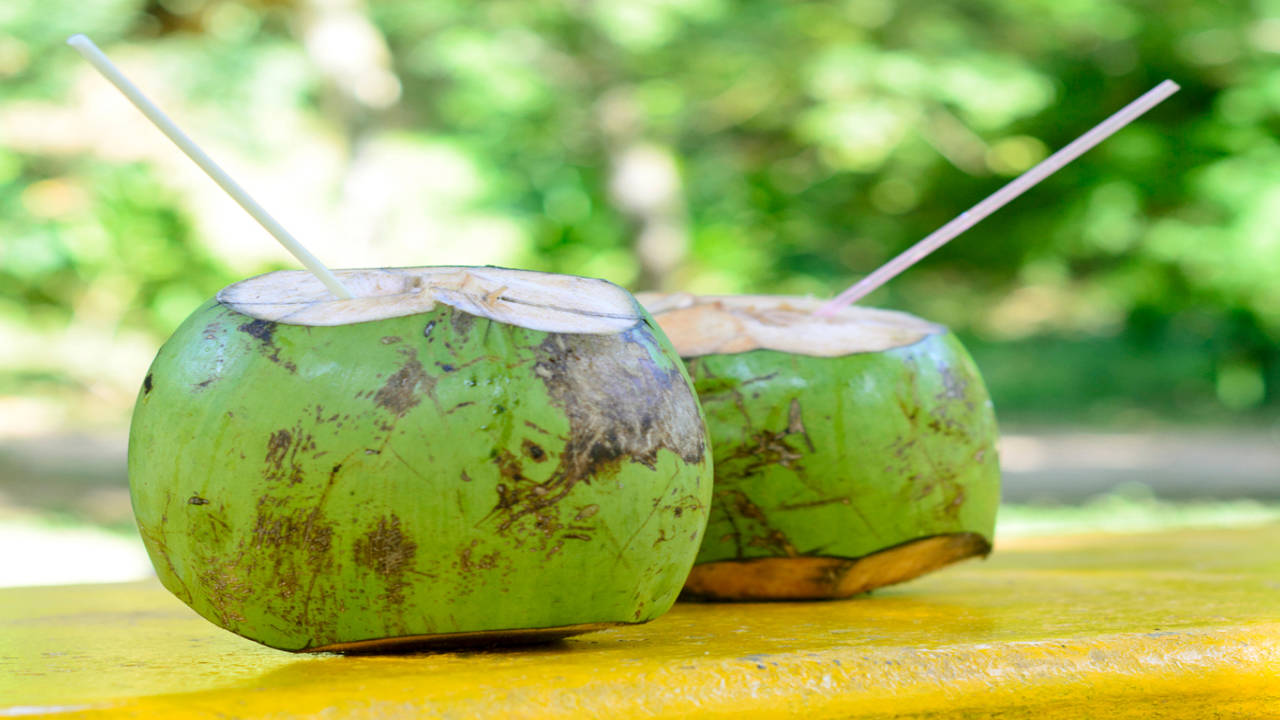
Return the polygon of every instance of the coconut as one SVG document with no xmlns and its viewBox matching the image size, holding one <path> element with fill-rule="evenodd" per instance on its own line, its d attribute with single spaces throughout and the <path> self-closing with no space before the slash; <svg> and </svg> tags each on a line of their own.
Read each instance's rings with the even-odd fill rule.
<svg viewBox="0 0 1280 720">
<path fill-rule="evenodd" d="M 999 493 L 995 413 L 977 369 L 955 336 L 941 326 L 904 313 L 848 306 L 831 317 L 814 316 L 818 301 L 792 297 L 641 294 L 640 298 L 669 336 L 693 378 L 711 433 L 715 466 L 715 490 L 709 527 L 686 587 L 687 595 L 710 599 L 809 599 L 846 597 L 914 577 L 968 557 L 990 552 Z"/>
<path fill-rule="evenodd" d="M 162 583 L 200 614 L 228 630 L 272 647 L 290 650 L 363 650 L 416 645 L 506 642 L 558 638 L 610 625 L 650 621 L 672 605 L 695 557 L 709 511 L 712 470 L 705 425 L 685 370 L 662 333 L 629 293 L 605 281 L 495 268 L 442 267 L 338 272 L 357 299 L 337 300 L 308 272 L 275 272 L 231 285 L 193 313 L 163 346 L 141 386 L 129 439 L 130 485 L 139 530 Z"/>
</svg>

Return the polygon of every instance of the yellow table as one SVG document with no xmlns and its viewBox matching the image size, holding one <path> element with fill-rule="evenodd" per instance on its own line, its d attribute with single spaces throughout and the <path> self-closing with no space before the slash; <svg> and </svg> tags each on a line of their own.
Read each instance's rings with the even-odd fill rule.
<svg viewBox="0 0 1280 720">
<path fill-rule="evenodd" d="M 682 604 L 650 625 L 609 630 L 535 648 L 377 657 L 301 656 L 274 651 L 218 630 L 153 583 L 0 590 L 0 717 L 62 713 L 78 717 L 220 717 L 435 718 L 662 717 L 745 718 L 1257 718 L 1280 717 L 1280 525 L 1253 529 L 1026 540 L 1000 547 L 990 560 L 962 565 L 897 588 L 845 602 L 723 605 Z"/>
</svg>

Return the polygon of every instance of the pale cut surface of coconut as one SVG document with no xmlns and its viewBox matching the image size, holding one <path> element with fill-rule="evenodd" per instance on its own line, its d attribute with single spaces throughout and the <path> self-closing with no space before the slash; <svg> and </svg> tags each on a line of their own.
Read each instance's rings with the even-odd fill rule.
<svg viewBox="0 0 1280 720">
<path fill-rule="evenodd" d="M 984 556 L 991 551 L 990 543 L 978 533 L 950 533 L 915 540 L 855 559 L 805 556 L 761 558 L 712 562 L 694 566 L 683 590 L 686 595 L 707 600 L 813 600 L 846 598 L 878 588 L 907 581 L 969 557 Z"/>
<path fill-rule="evenodd" d="M 226 287 L 217 294 L 217 301 L 238 312 L 259 320 L 306 326 L 337 326 L 429 312 L 439 303 L 502 323 L 545 332 L 592 334 L 615 334 L 632 328 L 642 317 L 630 293 L 606 281 L 566 275 L 488 267 L 423 267 L 375 269 L 339 270 L 334 273 L 356 297 L 338 300 L 313 274 L 302 271 L 278 271 L 251 278 Z"/>
<path fill-rule="evenodd" d="M 813 315 L 823 300 L 790 296 L 744 295 L 730 296 L 699 296 L 683 293 L 668 294 L 640 293 L 636 297 L 653 315 L 681 357 L 692 358 L 705 355 L 741 353 L 761 349 L 821 357 L 836 357 L 855 353 L 878 352 L 914 344 L 930 335 L 946 332 L 944 327 L 901 312 L 849 306 L 828 317 Z"/>
</svg>

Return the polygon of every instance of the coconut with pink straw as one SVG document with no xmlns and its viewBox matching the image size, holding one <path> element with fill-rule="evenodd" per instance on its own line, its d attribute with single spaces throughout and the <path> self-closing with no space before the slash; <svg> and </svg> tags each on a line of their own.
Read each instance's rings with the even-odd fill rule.
<svg viewBox="0 0 1280 720">
<path fill-rule="evenodd" d="M 995 413 L 978 369 L 956 337 L 943 326 L 900 312 L 852 305 L 1174 93 L 1178 85 L 1165 81 L 830 301 L 778 296 L 710 296 L 641 294 L 640 298 L 673 342 L 693 378 L 712 438 L 716 480 L 710 524 L 685 588 L 686 596 L 716 600 L 805 599 L 842 598 L 910 579 L 964 559 L 990 553 L 1000 492 Z"/>
</svg>

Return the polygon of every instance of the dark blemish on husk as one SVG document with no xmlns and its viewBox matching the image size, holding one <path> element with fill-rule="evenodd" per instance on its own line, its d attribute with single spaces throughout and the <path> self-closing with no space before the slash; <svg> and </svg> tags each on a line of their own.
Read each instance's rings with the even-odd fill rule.
<svg viewBox="0 0 1280 720">
<path fill-rule="evenodd" d="M 276 579 L 276 592 L 282 600 L 290 601 L 301 588 L 301 584 L 297 572 L 291 569 L 283 572 Z"/>
<path fill-rule="evenodd" d="M 787 430 L 788 434 L 798 434 L 803 438 L 810 452 L 815 452 L 816 450 L 808 434 L 803 422 L 802 413 L 802 409 L 798 398 L 792 398 L 789 408 L 788 425 Z"/>
<path fill-rule="evenodd" d="M 451 314 L 450 323 L 455 334 L 460 337 L 469 334 L 474 324 L 476 317 L 470 314 L 459 310 L 455 308 L 451 308 L 452 312 Z"/>
<path fill-rule="evenodd" d="M 936 396 L 938 400 L 962 400 L 971 411 L 973 408 L 973 403 L 968 391 L 969 380 L 965 378 L 956 376 L 951 366 L 939 363 L 938 368 L 944 386 L 943 391 Z"/>
<path fill-rule="evenodd" d="M 721 540 L 731 539 L 734 543 L 738 557 L 743 557 L 744 545 L 744 536 L 751 532 L 751 538 L 745 542 L 745 546 L 763 549 L 776 555 L 792 557 L 799 554 L 785 533 L 773 526 L 765 512 L 742 491 L 734 489 L 715 492 L 716 504 L 725 509 L 725 516 L 731 527 L 731 533 Z"/>
<path fill-rule="evenodd" d="M 282 466 L 292 442 L 292 435 L 288 430 L 282 429 L 272 433 L 268 441 L 267 452 L 265 460 L 267 464 L 272 466 L 277 470 L 281 470 Z"/>
<path fill-rule="evenodd" d="M 667 449 L 693 465 L 703 461 L 706 448 L 703 426 L 695 397 L 675 366 L 660 368 L 645 346 L 652 342 L 647 332 L 639 328 L 617 335 L 552 335 L 539 346 L 535 371 L 544 382 L 553 401 L 565 410 L 570 423 L 570 440 L 565 454 L 569 457 L 568 474 L 583 477 L 602 464 L 616 463 L 625 457 L 654 469 L 659 449 Z M 666 419 L 655 426 L 654 417 Z"/>
<path fill-rule="evenodd" d="M 939 450 L 939 443 L 928 438 L 951 438 L 946 442 L 960 447 L 982 441 L 973 435 L 974 427 L 966 412 L 972 412 L 981 400 L 981 383 L 962 367 L 938 361 L 933 367 L 943 387 L 929 398 L 922 397 L 920 385 L 916 380 L 919 373 L 917 361 L 907 360 L 905 379 L 896 400 L 910 426 L 909 431 L 894 442 L 892 448 L 900 466 L 888 465 L 885 470 L 907 478 L 914 502 L 926 503 L 939 518 L 956 519 L 964 504 L 964 489 L 957 464 L 962 462 L 961 458 Z M 918 468 L 924 472 L 910 472 Z"/>
<path fill-rule="evenodd" d="M 420 403 L 420 386 L 426 386 L 425 391 L 430 392 L 434 385 L 434 379 L 427 375 L 417 358 L 415 351 L 406 352 L 406 362 L 393 374 L 377 392 L 374 397 L 375 404 L 385 408 L 394 414 L 401 416 Z"/>
<path fill-rule="evenodd" d="M 540 463 L 546 461 L 546 453 L 540 446 L 525 438 L 521 447 L 526 455 L 535 462 Z"/>
<path fill-rule="evenodd" d="M 153 373 L 149 373 L 144 377 L 143 388 L 143 392 L 144 396 L 148 394 L 152 391 L 153 387 Z"/>
<path fill-rule="evenodd" d="M 794 557 L 800 554 L 782 531 L 775 529 L 764 534 L 756 536 L 748 542 L 748 546 L 767 550 L 779 556 Z"/>
<path fill-rule="evenodd" d="M 498 496 L 498 502 L 495 508 L 495 511 L 507 510 L 514 506 L 514 501 L 508 489 L 507 485 L 503 484 L 498 484 L 495 489 Z"/>
<path fill-rule="evenodd" d="M 897 402 L 899 408 L 909 423 L 913 426 L 917 426 L 920 407 L 909 404 L 905 399 L 898 397 Z"/>
<path fill-rule="evenodd" d="M 275 344 L 274 333 L 277 327 L 277 323 L 256 319 L 238 326 L 239 330 L 260 341 L 259 350 L 263 356 L 284 368 L 289 372 L 296 374 L 296 366 L 293 362 L 280 359 L 280 347 Z"/>
<path fill-rule="evenodd" d="M 805 471 L 800 461 L 804 456 L 787 442 L 787 438 L 793 434 L 790 430 L 776 431 L 765 429 L 750 435 L 748 441 L 728 451 L 721 463 L 721 473 L 724 477 L 743 478 L 754 476 L 768 466 L 775 465 L 801 473 Z M 728 466 L 734 460 L 746 460 L 745 464 Z"/>
<path fill-rule="evenodd" d="M 524 420 L 524 425 L 544 435 L 553 435 L 549 431 L 528 420 Z"/>
<path fill-rule="evenodd" d="M 495 568 L 499 559 L 498 551 L 491 552 L 473 559 L 473 549 L 479 544 L 479 540 L 473 540 L 469 546 L 460 551 L 458 567 L 461 572 L 469 574 L 479 570 L 489 570 Z"/>
<path fill-rule="evenodd" d="M 551 334 L 535 349 L 534 373 L 543 381 L 553 404 L 561 409 L 569 423 L 569 435 L 550 478 L 536 485 L 507 474 L 513 481 L 494 506 L 499 532 L 506 532 L 515 522 L 532 515 L 535 527 L 549 540 L 563 527 L 554 508 L 577 484 L 615 473 L 624 462 L 635 462 L 655 470 L 659 451 L 666 449 L 694 466 L 706 460 L 705 426 L 699 414 L 695 397 L 674 363 L 664 367 L 650 354 L 653 341 L 649 330 L 640 323 L 634 329 L 615 335 Z"/>
<path fill-rule="evenodd" d="M 259 498 L 257 515 L 253 529 L 249 555 L 272 565 L 268 575 L 273 579 L 272 590 L 291 606 L 286 616 L 304 625 L 309 625 L 311 603 L 317 580 L 330 572 L 333 564 L 332 551 L 335 525 L 322 514 L 324 494 L 315 506 L 306 509 L 290 510 L 282 499 L 266 495 Z M 300 605 L 293 604 L 292 598 L 299 593 L 305 595 Z M 303 581 L 310 578 L 303 594 Z M 330 474 L 330 487 L 334 477 Z"/>
<path fill-rule="evenodd" d="M 433 320 L 428 322 L 425 326 L 423 332 L 424 338 L 430 338 L 432 332 L 437 322 Z"/>
<path fill-rule="evenodd" d="M 727 494 L 731 499 L 732 505 L 736 509 L 739 516 L 756 520 L 767 524 L 767 518 L 762 510 L 744 493 L 738 490 L 734 490 Z"/>
<path fill-rule="evenodd" d="M 314 439 L 311 435 L 305 433 L 298 427 L 292 431 L 284 429 L 273 432 L 268 440 L 266 454 L 264 460 L 266 467 L 264 478 L 271 481 L 288 480 L 290 484 L 297 484 L 303 480 L 302 468 L 297 459 L 298 453 L 314 451 L 316 447 Z"/>
<path fill-rule="evenodd" d="M 446 414 L 450 414 L 459 409 L 476 404 L 472 401 L 466 401 L 458 404 L 449 410 L 448 410 Z"/>
<path fill-rule="evenodd" d="M 231 627 L 244 622 L 245 618 L 242 612 L 244 603 L 253 593 L 253 585 L 238 574 L 235 560 L 213 559 L 204 572 L 199 573 L 197 580 L 203 586 L 205 595 L 219 619 L 219 624 L 225 627 Z"/>
<path fill-rule="evenodd" d="M 404 602 L 403 589 L 406 584 L 404 574 L 410 570 L 418 545 L 401 531 L 401 520 L 393 514 L 379 519 L 377 525 L 355 543 L 354 553 L 356 562 L 378 574 L 387 583 L 387 600 L 395 605 Z"/>
<path fill-rule="evenodd" d="M 318 508 L 282 515 L 273 514 L 269 509 L 278 503 L 271 498 L 264 498 L 260 504 L 253 531 L 254 546 L 258 548 L 278 548 L 288 546 L 304 550 L 313 564 L 321 562 L 331 549 L 334 532 L 332 523 L 325 521 Z"/>
<path fill-rule="evenodd" d="M 453 365 L 445 363 L 438 363 L 438 366 L 446 373 L 455 371 L 457 369 Z"/>
<path fill-rule="evenodd" d="M 500 448 L 496 448 L 491 452 L 491 457 L 494 463 L 498 466 L 500 474 L 505 478 L 515 482 L 519 482 L 527 480 L 522 471 L 523 469 L 520 460 L 508 450 Z"/>
<path fill-rule="evenodd" d="M 197 505 L 197 506 L 209 504 L 209 500 L 201 497 L 197 494 L 193 494 L 186 502 L 190 505 Z"/>
<path fill-rule="evenodd" d="M 273 337 L 276 326 L 276 323 L 259 319 L 255 319 L 238 327 L 239 330 L 259 340 L 265 345 L 271 345 L 273 342 Z"/>
<path fill-rule="evenodd" d="M 741 383 L 737 378 L 725 378 L 714 376 L 698 377 L 695 383 L 695 387 L 700 397 L 706 397 L 735 391 Z M 690 361 L 691 372 L 697 372 L 699 366 L 697 361 Z"/>
</svg>

